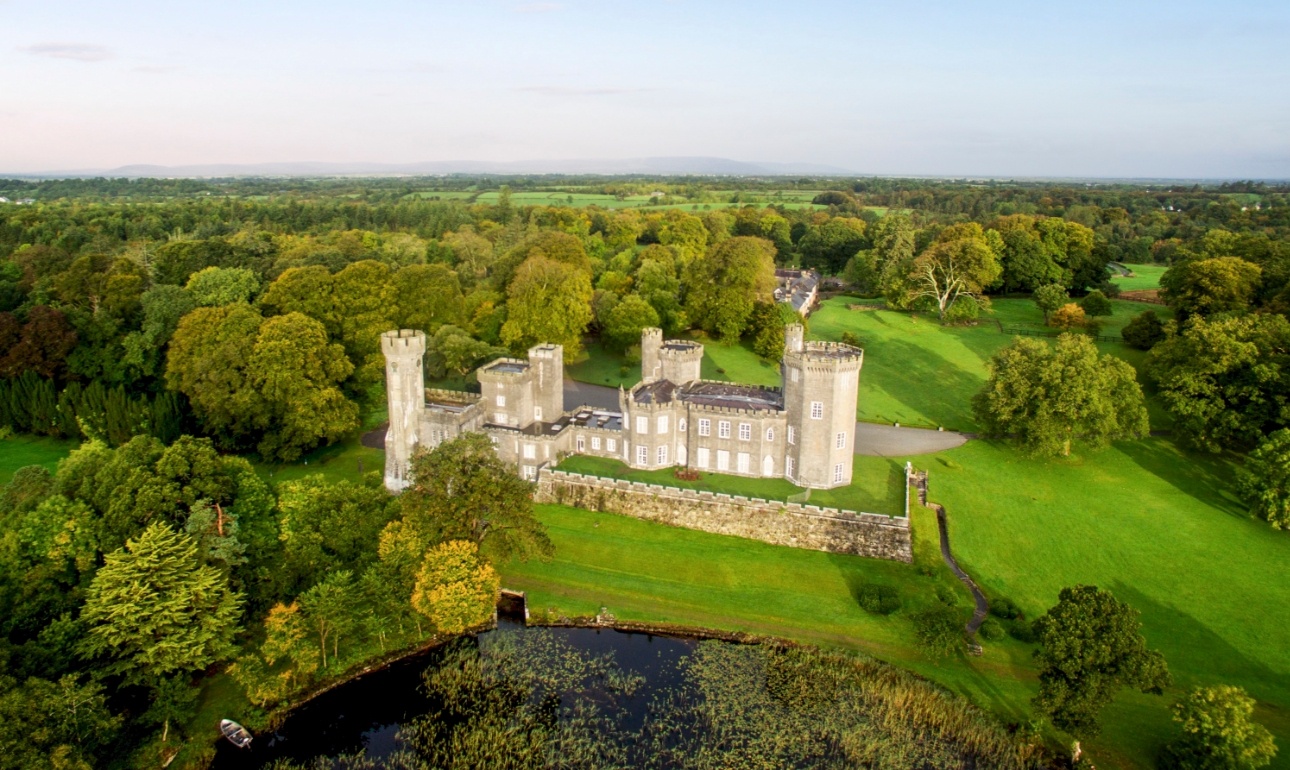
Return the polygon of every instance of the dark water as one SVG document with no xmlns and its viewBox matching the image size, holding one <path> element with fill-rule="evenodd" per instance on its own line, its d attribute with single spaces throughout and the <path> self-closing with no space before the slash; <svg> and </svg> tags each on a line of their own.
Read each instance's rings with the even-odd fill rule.
<svg viewBox="0 0 1290 770">
<path fill-rule="evenodd" d="M 443 650 L 432 650 L 358 678 L 319 697 L 292 712 L 279 731 L 256 735 L 251 750 L 240 750 L 221 738 L 213 766 L 217 770 L 259 769 L 282 757 L 306 764 L 316 758 L 363 753 L 370 759 L 381 759 L 401 747 L 396 735 L 402 725 L 433 710 L 434 705 L 424 692 L 422 673 L 440 662 Z M 619 669 L 642 676 L 646 684 L 636 695 L 625 699 L 630 728 L 644 720 L 652 696 L 680 684 L 681 674 L 677 664 L 694 648 L 694 640 L 599 629 L 526 629 L 523 623 L 502 619 L 497 630 L 476 636 L 475 643 L 488 645 L 489 637 L 500 633 L 549 634 L 580 652 L 595 655 L 611 654 Z"/>
</svg>

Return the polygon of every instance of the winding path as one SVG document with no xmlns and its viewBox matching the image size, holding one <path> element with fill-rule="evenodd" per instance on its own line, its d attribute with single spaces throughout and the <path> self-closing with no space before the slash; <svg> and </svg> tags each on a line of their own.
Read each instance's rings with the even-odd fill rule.
<svg viewBox="0 0 1290 770">
<path fill-rule="evenodd" d="M 950 547 L 946 511 L 941 504 L 927 502 L 927 472 L 923 471 L 914 476 L 920 504 L 936 511 L 941 554 L 944 561 L 951 570 L 969 589 L 973 597 L 975 605 L 973 616 L 964 628 L 969 635 L 973 638 L 988 615 L 988 602 L 984 594 L 967 573 L 962 570 L 953 556 Z"/>
</svg>

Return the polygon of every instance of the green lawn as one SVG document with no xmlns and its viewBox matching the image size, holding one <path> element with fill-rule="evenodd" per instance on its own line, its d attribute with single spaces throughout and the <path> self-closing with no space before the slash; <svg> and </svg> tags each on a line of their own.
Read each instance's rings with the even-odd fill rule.
<svg viewBox="0 0 1290 770">
<path fill-rule="evenodd" d="M 882 310 L 849 310 L 847 306 L 857 301 L 851 297 L 836 297 L 825 301 L 810 321 L 810 337 L 838 341 L 846 330 L 857 335 L 866 353 L 860 379 L 857 414 L 859 420 L 971 431 L 978 427 L 971 413 L 970 400 L 987 379 L 986 362 L 994 352 L 1010 343 L 1014 337 L 1000 333 L 995 319 L 1005 325 L 1043 326 L 1042 314 L 1030 299 L 1008 298 L 993 300 L 993 313 L 974 326 L 941 327 L 933 315 Z M 1132 302 L 1113 301 L 1114 315 L 1106 319 L 1103 335 L 1115 336 L 1131 317 L 1145 309 L 1166 310 L 1158 306 Z M 1118 342 L 1101 342 L 1099 349 L 1124 358 L 1138 368 L 1145 355 Z M 1161 427 L 1165 420 L 1164 413 L 1149 400 L 1154 425 Z"/>
<path fill-rule="evenodd" d="M 692 481 L 675 478 L 674 469 L 648 470 L 635 470 L 616 460 L 585 456 L 571 456 L 560 462 L 559 470 L 658 485 L 754 497 L 775 501 L 786 501 L 807 491 L 783 479 L 751 478 L 715 473 L 701 473 L 700 479 Z M 904 515 L 904 464 L 887 458 L 855 456 L 853 470 L 853 484 L 832 490 L 810 490 L 809 503 L 815 505 L 896 516 Z"/>
<path fill-rule="evenodd" d="M 0 487 L 8 484 L 16 470 L 25 466 L 39 465 L 53 471 L 58 461 L 65 457 L 77 444 L 73 442 L 45 437 L 20 435 L 0 440 Z"/>
<path fill-rule="evenodd" d="M 1124 264 L 1135 274 L 1133 277 L 1113 276 L 1112 280 L 1124 291 L 1131 291 L 1157 289 L 1160 285 L 1160 278 L 1167 269 L 1166 265 L 1138 264 Z"/>
<path fill-rule="evenodd" d="M 253 463 L 261 477 L 273 484 L 297 479 L 316 474 L 322 474 L 329 481 L 345 480 L 359 482 L 372 473 L 384 474 L 384 449 L 373 449 L 362 446 L 357 435 L 335 444 L 315 450 L 297 462 L 286 464 L 259 462 Z"/>
<path fill-rule="evenodd" d="M 780 386 L 781 380 L 777 365 L 764 362 L 755 354 L 747 342 L 728 345 L 698 335 L 690 334 L 684 338 L 699 340 L 704 346 L 704 357 L 701 364 L 701 376 L 705 379 L 763 385 Z M 597 339 L 589 338 L 585 343 L 585 352 L 576 362 L 566 364 L 564 373 L 572 379 L 590 384 L 630 388 L 640 381 L 640 363 L 627 364 L 621 354 L 607 350 Z"/>
<path fill-rule="evenodd" d="M 915 460 L 930 468 L 931 497 L 949 509 L 953 545 L 960 561 L 989 594 L 1009 596 L 1031 616 L 1051 605 L 1062 587 L 1082 582 L 1107 588 L 1142 612 L 1147 640 L 1163 652 L 1180 687 L 1226 683 L 1243 686 L 1261 702 L 1259 716 L 1277 733 L 1284 752 L 1276 767 L 1290 767 L 1290 572 L 1290 535 L 1248 517 L 1232 493 L 1233 461 L 1182 452 L 1165 438 L 1124 443 L 1090 457 L 1061 461 L 1028 461 L 1005 447 L 977 441 L 938 457 Z M 1149 764 L 1152 749 L 1171 734 L 1166 698 L 1128 697 L 1107 714 L 1107 734 L 1100 744 L 1120 747 L 1140 766 Z"/>
</svg>

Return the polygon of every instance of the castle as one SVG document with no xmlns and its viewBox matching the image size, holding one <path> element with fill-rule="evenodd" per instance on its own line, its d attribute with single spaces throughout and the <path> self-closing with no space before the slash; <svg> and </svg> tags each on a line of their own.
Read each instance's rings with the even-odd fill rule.
<svg viewBox="0 0 1290 770">
<path fill-rule="evenodd" d="M 385 485 L 394 492 L 407 486 L 410 459 L 418 446 L 430 449 L 469 430 L 489 434 L 501 459 L 527 479 L 536 481 L 538 468 L 574 453 L 617 459 L 639 470 L 677 466 L 750 477 L 783 478 L 801 487 L 827 489 L 851 483 L 858 382 L 864 351 L 846 344 L 804 341 L 802 325 L 787 326 L 781 388 L 773 388 L 704 380 L 700 376 L 703 345 L 689 340 L 664 340 L 660 329 L 644 329 L 641 344 L 642 381 L 629 391 L 620 390 L 618 411 L 585 406 L 564 410 L 563 348 L 545 343 L 529 349 L 527 359 L 501 358 L 477 369 L 481 393 L 425 389 L 422 364 L 426 343 L 423 331 L 393 330 L 382 334 L 390 423 L 386 438 Z"/>
</svg>

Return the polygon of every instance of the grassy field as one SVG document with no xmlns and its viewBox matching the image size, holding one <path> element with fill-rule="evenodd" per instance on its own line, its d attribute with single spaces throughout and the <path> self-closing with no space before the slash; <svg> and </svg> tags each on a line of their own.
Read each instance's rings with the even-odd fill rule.
<svg viewBox="0 0 1290 770">
<path fill-rule="evenodd" d="M 1160 278 L 1168 267 L 1163 265 L 1139 264 L 1127 264 L 1124 266 L 1128 268 L 1135 274 L 1133 277 L 1115 276 L 1111 279 L 1124 291 L 1132 291 L 1153 289 L 1160 288 Z"/>
<path fill-rule="evenodd" d="M 856 333 L 866 354 L 860 380 L 857 415 L 859 420 L 971 431 L 978 428 L 971 413 L 970 400 L 987 379 L 986 363 L 994 352 L 1012 342 L 1013 336 L 1000 333 L 995 318 L 1005 325 L 1043 326 L 1042 314 L 1030 299 L 998 299 L 993 302 L 994 313 L 972 327 L 941 327 L 933 316 L 883 310 L 848 310 L 854 298 L 838 297 L 826 300 L 810 320 L 810 337 L 838 341 L 844 332 Z M 1113 301 L 1114 315 L 1105 320 L 1103 335 L 1114 336 L 1136 314 L 1147 308 L 1164 311 L 1162 307 L 1141 303 Z M 1099 342 L 1100 350 L 1122 357 L 1138 368 L 1144 355 L 1118 342 Z M 1164 412 L 1153 407 L 1152 419 L 1163 424 Z"/>
<path fill-rule="evenodd" d="M 53 471 L 58 461 L 67 455 L 77 444 L 73 442 L 44 437 L 27 436 L 23 435 L 0 440 L 0 487 L 8 484 L 17 469 L 31 465 L 39 465 Z"/>
<path fill-rule="evenodd" d="M 700 479 L 694 481 L 677 479 L 671 469 L 653 470 L 635 470 L 616 460 L 584 456 L 570 456 L 560 463 L 559 470 L 658 485 L 754 497 L 776 501 L 786 501 L 807 491 L 783 479 L 750 478 L 714 473 L 702 473 Z M 832 490 L 812 490 L 809 497 L 810 504 L 856 511 L 902 516 L 904 504 L 904 464 L 885 458 L 855 456 L 852 485 Z"/>
</svg>

